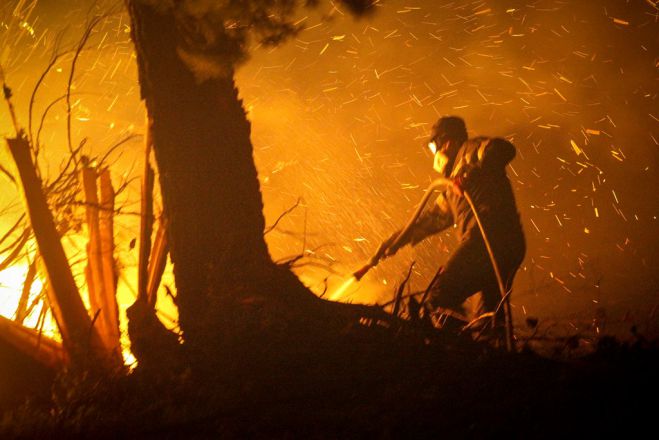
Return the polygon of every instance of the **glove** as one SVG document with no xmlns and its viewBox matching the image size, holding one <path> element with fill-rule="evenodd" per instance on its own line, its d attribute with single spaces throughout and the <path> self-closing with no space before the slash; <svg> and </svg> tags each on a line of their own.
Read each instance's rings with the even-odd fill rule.
<svg viewBox="0 0 659 440">
<path fill-rule="evenodd" d="M 377 265 L 381 259 L 394 255 L 398 248 L 392 248 L 392 244 L 396 241 L 401 231 L 397 231 L 381 243 L 375 253 L 367 264 L 352 274 L 359 281 L 369 270 Z"/>
<path fill-rule="evenodd" d="M 399 247 L 392 247 L 400 235 L 400 231 L 396 231 L 389 237 L 381 243 L 373 258 L 376 264 L 380 259 L 388 257 L 394 255 L 397 251 Z"/>
</svg>

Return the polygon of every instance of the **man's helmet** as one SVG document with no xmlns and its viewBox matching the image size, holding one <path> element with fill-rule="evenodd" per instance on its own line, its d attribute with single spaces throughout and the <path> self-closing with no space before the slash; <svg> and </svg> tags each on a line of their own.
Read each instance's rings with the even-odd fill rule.
<svg viewBox="0 0 659 440">
<path fill-rule="evenodd" d="M 433 129 L 430 141 L 434 141 L 437 146 L 441 146 L 446 140 L 451 140 L 460 145 L 461 144 L 468 139 L 468 137 L 465 123 L 462 118 L 455 116 L 447 116 L 439 119 L 433 127 Z"/>
</svg>

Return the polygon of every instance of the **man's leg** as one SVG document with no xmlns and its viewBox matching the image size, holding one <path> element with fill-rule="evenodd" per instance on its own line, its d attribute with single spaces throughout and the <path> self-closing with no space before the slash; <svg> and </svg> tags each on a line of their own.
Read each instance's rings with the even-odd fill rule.
<svg viewBox="0 0 659 440">
<path fill-rule="evenodd" d="M 465 311 L 465 315 L 470 322 L 476 319 L 487 311 L 483 298 L 483 292 L 477 292 L 466 299 L 462 305 L 463 310 Z"/>
<path fill-rule="evenodd" d="M 501 295 L 496 280 L 492 280 L 491 284 L 467 299 L 463 305 L 470 320 L 470 324 L 469 328 L 474 339 L 481 340 L 502 340 L 505 335 L 505 316 L 503 307 L 499 307 L 501 300 Z M 498 307 L 499 309 L 498 313 L 494 314 Z"/>
<path fill-rule="evenodd" d="M 483 289 L 486 280 L 483 275 L 485 271 L 481 268 L 487 263 L 487 257 L 484 246 L 480 243 L 472 241 L 466 241 L 459 246 L 429 287 L 429 295 L 428 304 L 433 312 L 445 313 L 459 319 L 466 320 L 461 304 L 469 297 Z"/>
<path fill-rule="evenodd" d="M 504 286 L 504 293 L 501 292 L 491 261 L 483 269 L 483 290 L 465 301 L 465 309 L 472 320 L 480 316 L 485 318 L 484 314 L 489 313 L 488 317 L 474 324 L 475 336 L 479 338 L 484 336 L 489 339 L 504 341 L 506 333 L 506 321 L 505 304 L 502 303 L 503 297 L 512 287 L 514 277 L 523 259 L 525 252 L 525 246 L 523 238 L 506 240 L 504 245 L 498 245 L 495 254 Z M 495 311 L 497 316 L 492 315 Z"/>
</svg>

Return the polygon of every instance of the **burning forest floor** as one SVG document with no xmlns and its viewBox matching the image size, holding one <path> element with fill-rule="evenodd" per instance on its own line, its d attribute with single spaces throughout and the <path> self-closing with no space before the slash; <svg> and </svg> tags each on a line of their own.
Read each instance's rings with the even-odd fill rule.
<svg viewBox="0 0 659 440">
<path fill-rule="evenodd" d="M 11 365 L 3 361 L 3 391 L 31 389 L 28 403 L 6 402 L 0 430 L 1 438 L 236 438 L 255 437 L 278 438 L 328 438 L 489 437 L 507 435 L 518 437 L 590 436 L 617 431 L 626 433 L 651 427 L 656 405 L 652 403 L 658 389 L 659 344 L 637 336 L 634 341 L 623 343 L 611 337 L 602 337 L 591 354 L 568 360 L 546 359 L 529 350 L 513 354 L 435 332 L 425 337 L 375 326 L 358 325 L 335 336 L 319 333 L 289 332 L 286 337 L 260 338 L 238 356 L 240 366 L 218 361 L 215 371 L 194 375 L 186 368 L 162 369 L 158 371 L 135 370 L 132 374 L 112 379 L 61 375 L 55 378 L 18 361 Z M 1 347 L 5 356 L 13 356 L 7 347 Z"/>
</svg>

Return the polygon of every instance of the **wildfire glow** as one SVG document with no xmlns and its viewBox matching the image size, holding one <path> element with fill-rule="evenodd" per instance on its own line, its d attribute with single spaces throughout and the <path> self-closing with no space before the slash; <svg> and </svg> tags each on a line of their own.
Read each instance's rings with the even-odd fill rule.
<svg viewBox="0 0 659 440">
<path fill-rule="evenodd" d="M 11 319 L 15 313 L 18 305 L 28 269 L 26 266 L 18 265 L 14 265 L 0 272 L 0 315 Z M 43 286 L 40 279 L 35 278 L 30 290 L 31 297 L 40 293 Z"/>
<path fill-rule="evenodd" d="M 533 292 L 514 296 L 524 314 L 572 312 L 578 299 L 602 307 L 601 294 L 615 304 L 617 292 L 649 279 L 656 262 L 656 204 L 648 203 L 639 189 L 656 187 L 655 150 L 657 145 L 655 71 L 656 2 L 637 2 L 633 8 L 608 0 L 597 2 L 544 1 L 553 7 L 482 8 L 479 2 L 421 2 L 394 0 L 380 3 L 373 24 L 337 17 L 331 25 L 319 14 L 305 17 L 305 32 L 275 50 L 254 51 L 235 79 L 249 114 L 267 224 L 271 224 L 300 196 L 305 202 L 266 237 L 274 261 L 298 253 L 301 249 L 323 249 L 311 254 L 314 265 L 301 265 L 295 272 L 315 292 L 340 301 L 387 302 L 394 294 L 390 286 L 402 277 L 412 259 L 419 263 L 410 282 L 412 291 L 423 290 L 455 244 L 446 234 L 405 249 L 373 270 L 368 280 L 345 279 L 321 268 L 356 266 L 371 254 L 377 241 L 403 225 L 432 172 L 428 157 L 416 146 L 427 147 L 434 156 L 441 145 L 425 143 L 437 115 L 455 114 L 466 118 L 472 135 L 493 135 L 509 138 L 520 152 L 508 172 L 515 188 L 528 239 L 527 259 L 517 278 L 516 292 Z M 73 143 L 89 138 L 84 150 L 90 157 L 99 156 L 126 133 L 141 133 L 144 119 L 126 16 L 119 13 L 102 22 L 78 60 L 74 84 L 76 102 L 71 110 Z M 50 2 L 37 2 L 33 15 L 12 16 L 15 7 L 0 8 L 0 55 L 21 124 L 26 124 L 31 90 L 44 69 L 64 20 L 75 27 L 66 34 L 62 47 L 76 45 L 87 9 L 68 10 Z M 122 345 L 127 346 L 124 309 L 134 301 L 136 252 L 129 244 L 138 229 L 135 215 L 116 215 L 116 256 L 121 268 L 118 296 L 122 322 Z M 53 173 L 66 155 L 65 108 L 58 103 L 44 120 L 41 157 Z M 34 100 L 34 117 L 65 92 L 71 57 L 61 57 Z M 14 267 L 0 273 L 0 315 L 14 317 L 27 268 Z M 132 144 L 114 154 L 112 169 L 116 182 L 139 182 L 141 149 Z M 176 327 L 176 307 L 167 295 L 160 295 L 158 313 L 168 327 Z M 0 210 L 17 202 L 13 185 L 0 174 Z M 139 195 L 139 185 L 130 184 L 117 202 L 131 214 Z M 13 132 L 5 104 L 0 107 L 0 133 L 6 136 Z M 75 268 L 81 296 L 88 306 L 83 268 Z M 42 307 L 39 303 L 25 322 L 35 326 Z M 13 222 L 0 215 L 0 236 Z M 655 304 L 639 293 L 632 300 L 639 304 Z M 35 299 L 41 282 L 34 280 L 30 302 Z M 174 285 L 170 266 L 162 284 Z M 8 160 L 0 148 L 0 164 Z M 84 250 L 86 238 L 75 248 Z M 623 276 L 602 276 L 610 272 Z"/>
<path fill-rule="evenodd" d="M 0 315 L 9 319 L 13 319 L 16 313 L 28 270 L 27 265 L 13 265 L 0 272 Z M 39 301 L 22 323 L 27 327 L 35 328 L 39 325 L 39 321 L 44 305 L 44 301 Z M 32 283 L 27 304 L 28 307 L 34 302 L 38 295 L 42 292 L 43 286 L 42 280 L 37 275 Z M 43 322 L 42 332 L 49 337 L 57 339 L 58 333 L 55 324 L 48 313 Z"/>
</svg>

